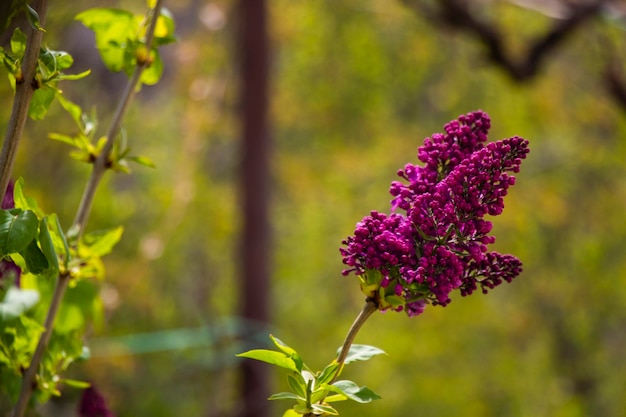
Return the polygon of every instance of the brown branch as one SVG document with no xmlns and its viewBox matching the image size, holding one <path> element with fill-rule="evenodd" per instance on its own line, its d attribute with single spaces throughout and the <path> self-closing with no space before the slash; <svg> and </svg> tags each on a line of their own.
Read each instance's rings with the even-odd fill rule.
<svg viewBox="0 0 626 417">
<path fill-rule="evenodd" d="M 484 21 L 472 13 L 467 2 L 460 0 L 439 0 L 436 10 L 423 5 L 420 0 L 403 0 L 405 4 L 420 14 L 424 14 L 430 21 L 434 21 L 457 30 L 462 30 L 474 36 L 485 46 L 489 60 L 504 70 L 515 80 L 519 82 L 526 81 L 536 76 L 546 56 L 565 41 L 565 39 L 577 29 L 600 12 L 604 5 L 613 0 L 598 0 L 593 3 L 572 7 L 569 17 L 559 20 L 555 20 L 553 25 L 545 34 L 530 42 L 526 56 L 516 60 L 510 56 L 503 41 L 504 37 L 493 22 Z"/>
<path fill-rule="evenodd" d="M 30 26 L 27 35 L 27 42 L 21 70 L 22 76 L 22 80 L 16 80 L 14 104 L 0 154 L 0 194 L 4 194 L 11 177 L 15 158 L 21 137 L 22 137 L 27 118 L 30 105 L 35 89 L 35 81 L 36 70 L 43 34 L 43 32 Z M 32 4 L 33 9 L 37 11 L 41 25 L 45 25 L 45 19 L 47 11 L 47 0 L 39 0 Z"/>
</svg>

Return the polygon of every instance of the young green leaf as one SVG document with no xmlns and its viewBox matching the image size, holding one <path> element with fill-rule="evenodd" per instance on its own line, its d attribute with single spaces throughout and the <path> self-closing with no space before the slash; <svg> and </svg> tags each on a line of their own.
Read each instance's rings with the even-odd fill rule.
<svg viewBox="0 0 626 417">
<path fill-rule="evenodd" d="M 331 406 L 322 404 L 312 404 L 311 407 L 312 408 L 314 412 L 319 412 L 314 414 L 322 414 L 324 413 L 332 415 L 339 415 L 338 411 Z"/>
<path fill-rule="evenodd" d="M 76 18 L 95 33 L 96 45 L 104 63 L 110 71 L 117 72 L 126 69 L 126 58 L 125 60 L 126 49 L 132 47 L 132 40 L 137 37 L 139 29 L 139 25 L 132 13 L 122 10 L 117 9 L 95 8 L 78 14 Z"/>
<path fill-rule="evenodd" d="M 281 400 L 285 399 L 294 400 L 302 400 L 302 398 L 295 394 L 290 392 L 282 392 L 280 393 L 274 394 L 269 397 L 268 400 Z"/>
<path fill-rule="evenodd" d="M 290 409 L 286 410 L 282 417 L 300 417 L 301 415 L 302 414 L 298 413 L 293 409 Z"/>
<path fill-rule="evenodd" d="M 126 159 L 134 162 L 141 165 L 152 168 L 156 168 L 156 166 L 152 160 L 147 157 L 143 156 L 131 156 L 124 158 Z"/>
<path fill-rule="evenodd" d="M 9 254 L 24 251 L 37 235 L 38 226 L 39 222 L 35 213 L 29 210 L 22 211 L 21 209 L 13 209 L 9 210 L 0 210 L 0 258 Z"/>
<path fill-rule="evenodd" d="M 297 378 L 291 374 L 287 375 L 289 385 L 293 392 L 304 400 L 306 397 L 306 384 L 302 378 Z M 299 373 L 295 375 L 301 376 Z"/>
<path fill-rule="evenodd" d="M 42 85 L 33 94 L 31 103 L 29 109 L 29 117 L 34 120 L 42 120 L 47 113 L 49 108 L 54 100 L 57 90 L 49 85 Z"/>
<path fill-rule="evenodd" d="M 284 353 L 275 351 L 260 349 L 252 350 L 237 355 L 235 356 L 246 358 L 258 360 L 264 362 L 284 368 L 295 372 L 299 372 L 293 359 L 285 355 Z"/>
<path fill-rule="evenodd" d="M 348 354 L 345 359 L 344 364 L 348 364 L 352 362 L 359 361 L 364 361 L 368 360 L 377 355 L 385 354 L 387 353 L 377 347 L 367 345 L 353 344 L 350 348 Z M 337 351 L 337 355 L 341 351 L 341 347 Z"/>
<path fill-rule="evenodd" d="M 48 228 L 50 235 L 51 240 L 55 251 L 60 256 L 63 263 L 64 269 L 67 269 L 69 261 L 71 256 L 69 246 L 62 228 L 59 221 L 57 214 L 52 214 L 47 217 L 49 221 L 47 221 Z"/>
<path fill-rule="evenodd" d="M 368 403 L 381 397 L 366 387 L 360 387 L 352 381 L 342 380 L 338 381 L 327 387 L 332 391 L 341 394 L 354 401 L 361 403 Z"/>
<path fill-rule="evenodd" d="M 121 226 L 114 229 L 94 232 L 85 235 L 83 240 L 84 246 L 89 256 L 103 256 L 109 254 L 113 248 L 119 241 L 123 233 L 123 227 Z"/>
<path fill-rule="evenodd" d="M 292 348 L 287 345 L 279 339 L 270 334 L 270 337 L 274 344 L 283 352 L 287 355 L 290 356 L 296 365 L 298 372 L 302 371 L 304 365 L 302 359 L 298 353 Z"/>
<path fill-rule="evenodd" d="M 30 210 L 34 212 L 38 217 L 43 217 L 43 213 L 40 209 L 35 199 L 31 197 L 26 197 L 23 191 L 24 181 L 21 176 L 14 184 L 14 200 L 15 208 L 26 210 Z"/>
<path fill-rule="evenodd" d="M 20 58 L 24 55 L 26 44 L 27 39 L 25 34 L 21 31 L 19 27 L 14 30 L 14 31 L 10 41 L 12 53 L 17 57 Z"/>
<path fill-rule="evenodd" d="M 89 388 L 92 385 L 88 382 L 71 379 L 63 378 L 59 381 L 63 384 L 74 388 L 83 389 Z"/>
<path fill-rule="evenodd" d="M 317 386 L 328 383 L 331 381 L 336 374 L 339 367 L 339 362 L 333 361 L 322 370 L 316 380 Z"/>
</svg>

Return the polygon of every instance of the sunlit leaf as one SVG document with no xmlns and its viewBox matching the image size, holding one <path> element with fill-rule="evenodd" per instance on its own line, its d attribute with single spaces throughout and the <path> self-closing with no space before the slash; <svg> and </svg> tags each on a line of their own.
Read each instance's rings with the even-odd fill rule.
<svg viewBox="0 0 626 417">
<path fill-rule="evenodd" d="M 152 60 L 151 64 L 146 68 L 142 72 L 140 80 L 141 84 L 152 85 L 157 84 L 161 77 L 163 72 L 163 64 L 159 54 L 154 51 L 151 54 Z"/>
<path fill-rule="evenodd" d="M 10 43 L 12 51 L 14 55 L 21 58 L 24 54 L 26 46 L 27 39 L 25 34 L 21 31 L 19 27 L 14 30 Z"/>
<path fill-rule="evenodd" d="M 321 372 L 317 378 L 317 384 L 318 386 L 322 384 L 329 383 L 337 373 L 338 367 L 339 369 L 339 364 L 335 361 L 324 368 Z"/>
<path fill-rule="evenodd" d="M 292 348 L 276 337 L 270 334 L 269 336 L 272 341 L 281 351 L 290 356 L 294 354 L 297 354 L 296 350 Z"/>
<path fill-rule="evenodd" d="M 77 74 L 61 74 L 56 78 L 59 80 L 78 80 L 87 77 L 91 72 L 91 70 L 87 70 Z M 59 97 L 60 95 L 56 96 Z"/>
<path fill-rule="evenodd" d="M 121 226 L 114 229 L 94 232 L 85 235 L 83 239 L 84 247 L 88 248 L 89 255 L 94 256 L 103 256 L 109 254 L 113 248 L 119 241 L 123 233 L 123 227 Z"/>
<path fill-rule="evenodd" d="M 285 399 L 298 400 L 302 400 L 303 398 L 293 393 L 289 392 L 282 392 L 280 393 L 274 394 L 269 397 L 268 400 L 281 400 Z"/>
<path fill-rule="evenodd" d="M 88 382 L 71 379 L 63 378 L 59 381 L 63 384 L 74 388 L 83 389 L 89 388 L 92 385 Z"/>
<path fill-rule="evenodd" d="M 29 109 L 29 117 L 35 120 L 42 120 L 47 113 L 57 93 L 55 89 L 47 85 L 43 85 L 34 92 L 31 103 Z"/>
<path fill-rule="evenodd" d="M 152 168 L 156 168 L 156 166 L 153 161 L 149 158 L 144 156 L 130 156 L 124 158 L 144 166 Z"/>
<path fill-rule="evenodd" d="M 291 374 L 288 374 L 287 377 L 288 379 L 288 383 L 293 392 L 299 396 L 303 398 L 306 398 L 306 385 L 303 379 L 301 378 L 295 378 L 297 377 Z M 301 374 L 295 374 L 299 376 Z"/>
<path fill-rule="evenodd" d="M 48 216 L 48 223 L 50 236 L 55 252 L 61 255 L 63 262 L 64 269 L 67 269 L 70 258 L 70 251 L 68 243 L 58 218 L 57 214 L 52 214 Z"/>
<path fill-rule="evenodd" d="M 96 45 L 105 64 L 109 70 L 116 72 L 125 69 L 125 49 L 128 45 L 128 41 L 136 37 L 139 27 L 132 13 L 124 10 L 103 8 L 96 8 L 79 13 L 75 18 L 82 22 L 85 26 L 94 31 L 96 39 Z"/>
<path fill-rule="evenodd" d="M 360 387 L 352 381 L 344 380 L 340 380 L 342 381 L 337 381 L 332 384 L 328 388 L 333 391 L 343 395 L 352 400 L 361 403 L 368 403 L 381 397 L 366 387 Z"/>
<path fill-rule="evenodd" d="M 293 359 L 285 355 L 284 353 L 275 351 L 260 349 L 252 350 L 237 355 L 235 356 L 246 358 L 253 359 L 268 363 L 274 365 L 296 372 L 299 372 Z"/>
<path fill-rule="evenodd" d="M 301 415 L 301 414 L 296 412 L 296 411 L 292 409 L 287 409 L 289 410 L 286 410 L 282 417 L 300 417 Z"/>
<path fill-rule="evenodd" d="M 353 344 L 350 348 L 345 360 L 343 364 L 348 364 L 355 361 L 365 361 L 370 359 L 375 356 L 385 354 L 387 353 L 377 347 L 367 345 Z M 337 351 L 337 355 L 341 351 L 341 347 Z"/>
<path fill-rule="evenodd" d="M 339 414 L 336 409 L 335 410 L 332 406 L 320 404 L 312 404 L 311 407 L 314 411 L 321 413 L 319 414 L 324 413 L 332 415 L 337 415 Z"/>
</svg>

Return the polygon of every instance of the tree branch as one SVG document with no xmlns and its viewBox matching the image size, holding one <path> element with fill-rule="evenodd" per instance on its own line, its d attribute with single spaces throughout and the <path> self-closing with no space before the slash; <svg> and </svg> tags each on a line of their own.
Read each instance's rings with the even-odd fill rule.
<svg viewBox="0 0 626 417">
<path fill-rule="evenodd" d="M 595 16 L 602 10 L 603 6 L 613 0 L 599 0 L 571 8 L 569 17 L 559 20 L 555 20 L 550 30 L 530 43 L 526 55 L 518 59 L 511 58 L 503 41 L 504 37 L 494 23 L 482 20 L 472 13 L 469 7 L 469 3 L 461 0 L 439 0 L 437 10 L 426 7 L 418 0 L 403 0 L 406 5 L 418 13 L 425 13 L 430 21 L 435 21 L 457 30 L 462 30 L 474 36 L 485 46 L 488 58 L 491 62 L 503 69 L 515 81 L 522 82 L 531 79 L 537 75 L 541 65 L 550 52 L 563 43 L 566 38 L 583 24 Z"/>
<path fill-rule="evenodd" d="M 16 80 L 14 102 L 9 122 L 0 154 L 0 194 L 3 195 L 11 178 L 15 158 L 21 137 L 22 137 L 32 97 L 36 87 L 35 78 L 37 65 L 43 34 L 43 32 L 34 28 L 30 25 L 27 35 L 27 42 L 21 69 L 22 75 L 21 79 Z M 45 25 L 45 19 L 47 11 L 47 0 L 36 0 L 32 5 L 33 9 L 37 11 L 41 25 Z"/>
</svg>

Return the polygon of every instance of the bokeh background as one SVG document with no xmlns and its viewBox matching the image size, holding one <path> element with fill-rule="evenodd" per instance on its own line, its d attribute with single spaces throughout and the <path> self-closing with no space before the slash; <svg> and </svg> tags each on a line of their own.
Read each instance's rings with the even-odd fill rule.
<svg viewBox="0 0 626 417">
<path fill-rule="evenodd" d="M 106 260 L 107 280 L 99 285 L 103 309 L 88 335 L 93 358 L 72 368 L 71 377 L 93 381 L 117 416 L 237 416 L 241 406 L 237 353 L 244 348 L 237 335 L 246 331 L 260 347 L 266 344 L 269 331 L 297 349 L 311 366 L 319 369 L 331 360 L 363 302 L 356 278 L 341 276 L 340 243 L 371 210 L 389 211 L 389 184 L 406 162 L 416 162 L 416 151 L 422 140 L 459 115 L 481 108 L 492 116 L 491 140 L 518 135 L 530 140 L 531 152 L 495 223 L 496 250 L 517 255 L 524 263 L 524 274 L 486 296 L 454 297 L 450 306 L 429 308 L 416 319 L 393 313 L 375 314 L 363 328 L 356 341 L 383 348 L 389 355 L 347 367 L 345 377 L 367 385 L 384 398 L 369 405 L 337 404 L 342 416 L 626 417 L 626 106 L 617 97 L 619 73 L 626 77 L 626 44 L 621 2 L 608 2 L 544 56 L 535 75 L 519 81 L 488 59 L 484 43 L 463 28 L 467 17 L 457 14 L 448 24 L 427 13 L 454 1 L 346 0 L 269 0 L 271 168 L 271 322 L 264 324 L 239 320 L 241 203 L 237 185 L 240 171 L 239 68 L 235 2 L 228 0 L 167 0 L 165 4 L 176 17 L 178 42 L 164 48 L 165 74 L 159 85 L 142 89 L 124 125 L 134 152 L 152 158 L 158 169 L 137 167 L 131 175 L 109 175 L 97 195 L 89 230 L 125 225 L 124 239 Z M 47 212 L 58 212 L 63 225 L 71 224 L 90 167 L 70 159 L 65 145 L 46 139 L 49 132 L 73 133 L 72 121 L 56 104 L 43 122 L 29 122 L 14 174 L 25 178 L 27 190 Z M 51 3 L 45 40 L 51 47 L 73 53 L 76 72 L 92 67 L 90 78 L 61 85 L 67 97 L 87 109 L 96 108 L 105 129 L 126 76 L 106 73 L 93 46 L 93 36 L 72 18 L 89 7 L 120 7 L 140 12 L 145 4 L 138 0 L 100 2 L 83 0 Z M 543 2 L 540 11 L 530 2 L 484 1 L 467 2 L 474 16 L 490 23 L 512 59 L 521 61 L 533 40 L 540 38 L 567 15 L 568 5 L 595 2 Z M 38 411 L 44 415 L 72 415 L 81 392 L 68 388 L 62 397 Z M 0 126 L 6 126 L 12 97 L 7 81 L 0 85 Z M 288 389 L 284 373 L 272 371 L 268 386 L 274 393 Z M 272 404 L 271 415 L 280 416 L 286 404 Z"/>
</svg>

